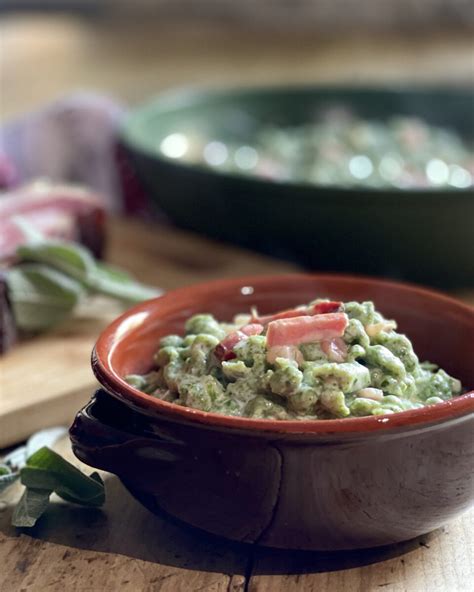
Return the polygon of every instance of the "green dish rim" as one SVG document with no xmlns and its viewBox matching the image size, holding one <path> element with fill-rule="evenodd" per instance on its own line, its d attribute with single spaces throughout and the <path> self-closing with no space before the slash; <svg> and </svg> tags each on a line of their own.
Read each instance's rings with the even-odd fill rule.
<svg viewBox="0 0 474 592">
<path fill-rule="evenodd" d="M 375 95 L 384 93 L 401 94 L 444 94 L 448 96 L 463 95 L 471 97 L 474 105 L 474 88 L 467 86 L 446 87 L 438 86 L 416 86 L 412 87 L 392 85 L 383 86 L 325 85 L 265 85 L 267 86 L 223 87 L 213 87 L 185 86 L 166 91 L 145 102 L 131 110 L 119 127 L 119 138 L 125 146 L 147 157 L 152 158 L 177 170 L 187 170 L 198 174 L 217 177 L 241 183 L 254 183 L 263 187 L 275 186 L 307 191 L 314 190 L 321 198 L 325 193 L 329 198 L 335 193 L 351 197 L 355 194 L 366 193 L 372 198 L 389 197 L 412 197 L 413 193 L 426 197 L 464 196 L 474 198 L 474 188 L 427 187 L 416 187 L 398 188 L 389 186 L 381 188 L 360 185 L 352 187 L 340 185 L 322 185 L 309 182 L 277 181 L 256 176 L 227 172 L 219 172 L 200 164 L 179 162 L 164 156 L 152 149 L 149 143 L 145 141 L 137 131 L 138 126 L 156 112 L 165 113 L 167 109 L 177 110 L 187 108 L 207 98 L 223 98 L 235 96 L 243 97 L 260 93 L 289 92 L 354 93 L 371 93 Z"/>
</svg>

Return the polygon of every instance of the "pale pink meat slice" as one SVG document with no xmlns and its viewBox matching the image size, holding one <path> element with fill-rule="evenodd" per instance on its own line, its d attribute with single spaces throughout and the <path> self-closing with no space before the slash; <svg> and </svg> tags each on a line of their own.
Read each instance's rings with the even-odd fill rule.
<svg viewBox="0 0 474 592">
<path fill-rule="evenodd" d="M 325 340 L 321 342 L 321 348 L 328 358 L 329 361 L 334 362 L 341 363 L 346 361 L 347 355 L 347 345 L 341 337 L 337 337 L 331 340 Z"/>
<path fill-rule="evenodd" d="M 101 197 L 91 191 L 70 185 L 58 185 L 45 182 L 36 182 L 0 195 L 0 261 L 8 261 L 13 258 L 17 247 L 27 239 L 23 230 L 16 222 L 16 217 L 20 218 L 46 237 L 59 238 L 81 242 L 85 245 L 97 256 L 101 255 L 105 234 L 105 211 Z"/>
<path fill-rule="evenodd" d="M 381 332 L 388 332 L 396 329 L 397 325 L 395 321 L 391 320 L 384 320 L 378 323 L 370 324 L 365 326 L 366 333 L 372 338 L 377 336 Z"/>
<path fill-rule="evenodd" d="M 267 347 L 270 348 L 275 346 L 288 345 L 297 345 L 302 343 L 319 342 L 325 340 L 331 340 L 337 337 L 342 337 L 348 324 L 348 318 L 346 314 L 338 312 L 311 316 L 301 316 L 293 318 L 282 319 L 273 321 L 268 324 L 267 335 Z"/>
<path fill-rule="evenodd" d="M 264 328 L 262 324 L 256 323 L 251 323 L 249 324 L 244 326 L 240 328 L 240 331 L 245 334 L 244 335 L 248 336 L 257 335 L 261 334 Z"/>
<path fill-rule="evenodd" d="M 252 321 L 265 325 L 272 321 L 289 318 L 297 317 L 307 315 L 309 314 L 308 310 L 305 306 L 304 308 L 291 309 L 285 310 L 274 314 L 260 316 L 254 312 L 252 316 Z"/>
<path fill-rule="evenodd" d="M 343 303 L 339 301 L 321 301 L 309 306 L 301 307 L 292 309 L 288 309 L 271 315 L 266 315 L 260 316 L 254 312 L 251 319 L 255 322 L 260 323 L 265 325 L 273 321 L 278 320 L 303 316 L 332 313 L 340 311 Z"/>
<path fill-rule="evenodd" d="M 269 349 L 266 356 L 267 362 L 271 364 L 274 364 L 277 358 L 283 358 L 292 361 L 296 361 L 298 365 L 301 365 L 304 361 L 303 355 L 296 346 L 289 345 L 291 346 L 275 346 Z"/>
</svg>

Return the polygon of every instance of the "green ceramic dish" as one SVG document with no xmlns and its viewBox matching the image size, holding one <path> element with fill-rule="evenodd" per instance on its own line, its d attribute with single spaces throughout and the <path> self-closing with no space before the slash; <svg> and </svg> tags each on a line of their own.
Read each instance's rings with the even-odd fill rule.
<svg viewBox="0 0 474 592">
<path fill-rule="evenodd" d="M 472 189 L 420 189 L 323 187 L 307 183 L 277 182 L 254 177 L 217 172 L 205 167 L 166 158 L 160 152 L 160 143 L 169 134 L 179 132 L 248 143 L 256 123 L 286 126 L 303 124 L 331 105 L 343 105 L 362 118 L 386 119 L 393 115 L 411 115 L 420 117 L 429 123 L 454 129 L 470 143 L 474 138 L 474 92 L 468 89 L 400 89 L 305 87 L 266 88 L 217 91 L 181 91 L 169 93 L 131 112 L 121 129 L 121 142 L 153 202 L 176 224 L 217 238 L 297 261 L 313 269 L 347 271 L 406 278 L 444 286 L 466 286 L 474 284 L 474 193 Z"/>
</svg>

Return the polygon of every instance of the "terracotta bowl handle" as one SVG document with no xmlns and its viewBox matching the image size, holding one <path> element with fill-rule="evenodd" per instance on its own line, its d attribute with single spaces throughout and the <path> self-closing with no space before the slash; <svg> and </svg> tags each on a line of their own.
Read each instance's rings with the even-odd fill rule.
<svg viewBox="0 0 474 592">
<path fill-rule="evenodd" d="M 69 431 L 74 454 L 82 461 L 94 467 L 114 473 L 120 476 L 125 475 L 132 469 L 139 472 L 140 465 L 150 463 L 150 456 L 159 465 L 169 467 L 170 463 L 178 461 L 185 448 L 184 444 L 173 437 L 169 437 L 165 432 L 151 428 L 145 417 L 136 413 L 103 389 L 99 389 L 83 409 L 79 411 Z"/>
</svg>

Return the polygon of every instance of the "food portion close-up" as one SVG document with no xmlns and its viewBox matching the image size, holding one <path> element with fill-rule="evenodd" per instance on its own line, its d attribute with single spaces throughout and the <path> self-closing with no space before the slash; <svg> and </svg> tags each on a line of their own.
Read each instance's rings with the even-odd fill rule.
<svg viewBox="0 0 474 592">
<path fill-rule="evenodd" d="M 336 302 L 319 299 L 305 305 L 261 317 L 255 309 L 251 314 L 238 314 L 231 323 L 220 323 L 210 314 L 196 314 L 186 321 L 184 336 L 169 335 L 162 338 L 154 358 L 155 366 L 147 375 L 130 375 L 125 378 L 129 384 L 155 397 L 181 405 L 228 415 L 273 419 L 326 419 L 351 416 L 382 415 L 405 410 L 414 409 L 448 400 L 462 392 L 461 382 L 429 362 L 420 363 L 409 339 L 396 331 L 396 321 L 385 319 L 374 307 L 373 302 Z"/>
</svg>

